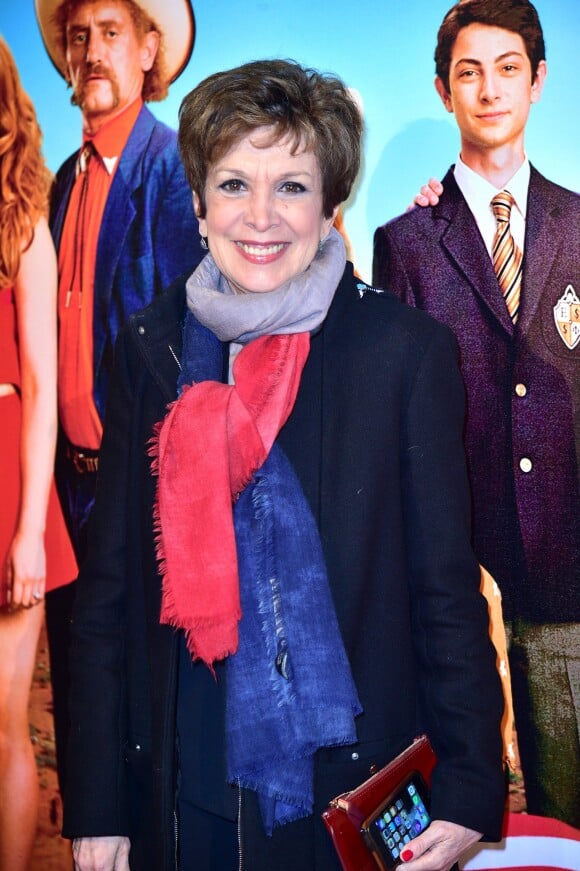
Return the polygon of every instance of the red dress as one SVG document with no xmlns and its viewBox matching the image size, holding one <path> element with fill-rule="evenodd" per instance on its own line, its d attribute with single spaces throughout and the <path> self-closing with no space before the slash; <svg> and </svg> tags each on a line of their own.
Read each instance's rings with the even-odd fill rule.
<svg viewBox="0 0 580 871">
<path fill-rule="evenodd" d="M 0 384 L 11 383 L 17 388 L 16 392 L 0 398 L 0 605 L 5 602 L 6 595 L 5 560 L 17 526 L 21 495 L 20 456 L 21 403 L 19 390 L 20 384 L 20 371 L 17 342 L 16 319 L 13 288 L 7 288 L 0 291 Z M 47 566 L 46 592 L 73 581 L 77 575 L 77 566 L 53 481 L 51 486 L 47 515 L 45 542 Z"/>
</svg>

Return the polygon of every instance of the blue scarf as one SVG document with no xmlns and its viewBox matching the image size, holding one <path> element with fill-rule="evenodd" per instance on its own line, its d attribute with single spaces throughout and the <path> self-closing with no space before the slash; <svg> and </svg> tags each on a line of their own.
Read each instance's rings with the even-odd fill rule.
<svg viewBox="0 0 580 871">
<path fill-rule="evenodd" d="M 312 814 L 314 755 L 320 747 L 354 744 L 357 740 L 354 718 L 362 712 L 344 648 L 329 587 L 318 530 L 294 470 L 279 446 L 274 445 L 267 460 L 235 503 L 234 518 L 242 611 L 238 651 L 226 660 L 226 736 L 228 780 L 257 792 L 266 833 L 270 835 L 275 827 Z M 198 380 L 222 380 L 223 344 L 189 312 L 186 316 L 180 387 Z"/>
<path fill-rule="evenodd" d="M 274 827 L 313 813 L 313 756 L 319 748 L 357 742 L 354 717 L 362 712 L 343 645 L 328 583 L 318 530 L 294 470 L 280 448 L 275 444 L 267 459 L 238 500 L 234 512 L 242 610 L 237 653 L 227 659 L 226 704 L 227 763 L 228 779 L 257 792 L 266 832 L 270 835 Z"/>
</svg>

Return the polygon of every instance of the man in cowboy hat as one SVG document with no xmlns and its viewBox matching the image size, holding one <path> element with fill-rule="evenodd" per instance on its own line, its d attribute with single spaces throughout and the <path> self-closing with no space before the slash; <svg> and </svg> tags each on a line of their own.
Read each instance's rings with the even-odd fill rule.
<svg viewBox="0 0 580 871">
<path fill-rule="evenodd" d="M 454 114 L 461 136 L 461 156 L 445 178 L 440 203 L 426 190 L 432 209 L 415 209 L 378 228 L 375 234 L 373 281 L 452 327 L 456 333 L 467 394 L 466 444 L 473 496 L 475 551 L 500 586 L 508 636 L 515 718 L 529 813 L 555 817 L 580 827 L 580 488 L 578 476 L 580 451 L 580 196 L 545 179 L 528 161 L 524 147 L 525 128 L 531 105 L 539 100 L 547 70 L 543 35 L 536 9 L 528 0 L 461 0 L 449 10 L 439 30 L 436 54 L 436 89 L 446 109 Z"/>
<path fill-rule="evenodd" d="M 85 558 L 87 521 L 94 499 L 105 402 L 116 334 L 130 314 L 146 305 L 180 274 L 192 271 L 202 257 L 191 197 L 178 153 L 175 132 L 156 120 L 143 103 L 165 98 L 170 83 L 180 74 L 190 57 L 194 34 L 194 19 L 189 0 L 36 0 L 36 11 L 45 46 L 54 64 L 72 89 L 72 102 L 80 107 L 83 124 L 82 146 L 58 170 L 51 205 L 51 228 L 58 253 L 59 271 L 59 416 L 62 436 L 57 465 L 59 487 L 78 561 Z M 47 596 L 47 626 L 50 650 L 59 781 L 63 790 L 68 724 L 68 637 L 75 583 Z"/>
</svg>

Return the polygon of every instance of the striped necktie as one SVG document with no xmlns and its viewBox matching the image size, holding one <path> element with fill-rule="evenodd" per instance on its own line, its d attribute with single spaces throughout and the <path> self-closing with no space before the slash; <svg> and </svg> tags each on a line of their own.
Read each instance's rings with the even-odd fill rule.
<svg viewBox="0 0 580 871">
<path fill-rule="evenodd" d="M 522 253 L 515 243 L 510 228 L 510 215 L 514 200 L 509 191 L 505 190 L 493 197 L 491 204 L 497 223 L 497 227 L 492 249 L 492 256 L 494 269 L 511 318 L 514 324 L 517 320 L 519 307 L 522 277 Z"/>
</svg>

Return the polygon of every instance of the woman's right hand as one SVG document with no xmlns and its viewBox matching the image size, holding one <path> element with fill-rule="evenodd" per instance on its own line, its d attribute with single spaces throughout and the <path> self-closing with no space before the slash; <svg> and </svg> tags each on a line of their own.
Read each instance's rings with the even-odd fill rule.
<svg viewBox="0 0 580 871">
<path fill-rule="evenodd" d="M 13 540 L 7 555 L 4 569 L 8 590 L 9 606 L 12 611 L 21 608 L 29 608 L 42 602 L 45 594 L 46 570 L 46 560 L 43 534 L 18 531 Z"/>
<path fill-rule="evenodd" d="M 401 853 L 403 863 L 399 868 L 411 871 L 449 871 L 468 847 L 481 839 L 482 833 L 470 829 L 448 821 L 434 820 L 424 832 L 409 843 Z"/>
<path fill-rule="evenodd" d="M 89 838 L 78 838 L 73 841 L 73 854 L 75 871 L 130 871 L 129 861 L 130 845 L 129 838 L 122 836 L 102 836 Z"/>
</svg>

